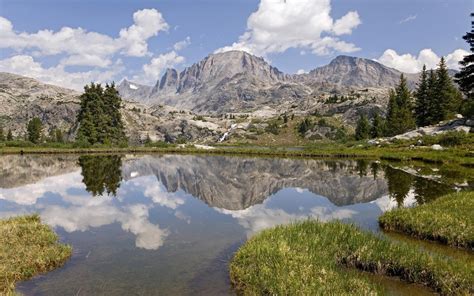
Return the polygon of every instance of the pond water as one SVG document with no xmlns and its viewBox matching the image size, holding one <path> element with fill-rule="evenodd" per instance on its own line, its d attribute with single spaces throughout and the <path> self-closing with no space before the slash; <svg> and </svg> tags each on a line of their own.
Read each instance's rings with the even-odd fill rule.
<svg viewBox="0 0 474 296">
<path fill-rule="evenodd" d="M 0 218 L 30 213 L 39 213 L 44 222 L 54 227 L 63 241 L 73 246 L 74 253 L 71 260 L 62 268 L 18 285 L 18 290 L 25 295 L 217 295 L 232 294 L 228 277 L 227 265 L 233 253 L 247 239 L 263 229 L 277 225 L 310 218 L 326 221 L 336 219 L 355 223 L 368 230 L 379 232 L 377 219 L 383 212 L 398 206 L 410 206 L 430 201 L 445 193 L 474 187 L 471 172 L 461 172 L 454 178 L 450 169 L 412 164 L 397 165 L 359 160 L 323 160 L 181 155 L 72 156 L 6 155 L 0 157 Z M 404 294 L 419 290 L 413 287 L 405 291 L 404 285 L 382 280 L 391 294 Z"/>
</svg>

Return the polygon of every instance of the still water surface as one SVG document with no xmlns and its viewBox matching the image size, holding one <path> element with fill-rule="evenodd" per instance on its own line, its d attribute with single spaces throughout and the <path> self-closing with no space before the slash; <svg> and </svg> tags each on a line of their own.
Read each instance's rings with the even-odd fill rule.
<svg viewBox="0 0 474 296">
<path fill-rule="evenodd" d="M 26 295 L 219 295 L 232 294 L 228 277 L 227 264 L 233 253 L 246 239 L 266 228 L 303 219 L 314 218 L 324 221 L 339 219 L 357 224 L 367 230 L 378 231 L 377 218 L 385 211 L 398 206 L 410 206 L 430 201 L 445 193 L 472 187 L 474 183 L 469 174 L 452 179 L 443 177 L 443 169 L 436 167 L 421 168 L 414 164 L 398 168 L 392 165 L 362 160 L 331 161 L 327 160 L 246 158 L 216 156 L 142 155 L 108 156 L 0 156 L 0 217 L 39 212 L 42 219 L 59 233 L 61 240 L 73 246 L 73 258 L 62 268 L 19 285 L 18 290 Z M 411 287 L 404 292 L 402 285 L 392 282 L 383 282 L 393 294 L 410 293 L 419 289 Z"/>
</svg>

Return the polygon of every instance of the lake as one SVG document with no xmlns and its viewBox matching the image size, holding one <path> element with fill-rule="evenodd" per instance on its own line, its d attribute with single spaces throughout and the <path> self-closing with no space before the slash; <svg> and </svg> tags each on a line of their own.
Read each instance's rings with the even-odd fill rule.
<svg viewBox="0 0 474 296">
<path fill-rule="evenodd" d="M 457 190 L 472 189 L 474 185 L 473 174 L 455 168 L 415 163 L 383 163 L 365 160 L 326 160 L 180 155 L 114 155 L 92 156 L 56 155 L 52 156 L 30 155 L 0 155 L 0 218 L 30 213 L 39 213 L 43 221 L 54 228 L 63 241 L 73 246 L 73 256 L 62 268 L 19 284 L 18 290 L 26 295 L 219 295 L 231 294 L 227 265 L 233 253 L 250 237 L 261 230 L 277 225 L 310 218 L 326 221 L 338 219 L 357 224 L 370 231 L 379 232 L 377 218 L 384 212 L 395 207 L 408 206 L 429 202 L 444 194 Z M 403 294 L 404 288 L 392 281 L 387 281 L 386 286 L 393 294 Z"/>
</svg>

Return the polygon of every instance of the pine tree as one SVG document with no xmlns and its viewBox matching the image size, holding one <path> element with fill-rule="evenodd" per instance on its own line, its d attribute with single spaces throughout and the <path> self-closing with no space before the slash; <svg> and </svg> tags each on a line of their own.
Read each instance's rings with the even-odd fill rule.
<svg viewBox="0 0 474 296">
<path fill-rule="evenodd" d="M 0 125 L 0 142 L 5 141 L 5 137 L 4 130 L 2 125 Z"/>
<path fill-rule="evenodd" d="M 469 44 L 470 48 L 471 54 L 464 57 L 464 59 L 460 62 L 461 68 L 460 72 L 456 74 L 456 80 L 461 90 L 465 94 L 466 98 L 463 104 L 463 114 L 470 117 L 474 117 L 474 21 L 471 21 L 471 31 L 466 33 L 462 38 Z M 471 13 L 471 17 L 474 17 L 474 13 Z"/>
<path fill-rule="evenodd" d="M 84 93 L 81 97 L 81 104 L 77 119 L 78 123 L 80 124 L 76 138 L 78 142 L 91 145 L 96 144 L 108 144 L 117 145 L 126 143 L 124 127 L 121 117 L 120 110 L 122 102 L 114 84 L 110 85 L 106 85 L 105 89 L 99 84 L 90 83 L 91 85 L 86 85 L 84 89 Z"/>
<path fill-rule="evenodd" d="M 390 88 L 389 93 L 389 99 L 388 106 L 387 115 L 386 119 L 387 127 L 385 135 L 388 136 L 392 136 L 396 134 L 392 131 L 396 128 L 397 122 L 398 106 L 396 100 L 396 94 L 394 90 Z"/>
<path fill-rule="evenodd" d="M 56 129 L 55 130 L 55 135 L 54 133 L 55 141 L 55 142 L 59 143 L 63 143 L 64 142 L 64 138 L 63 133 L 60 128 L 59 130 L 58 128 Z"/>
<path fill-rule="evenodd" d="M 382 137 L 384 136 L 386 131 L 385 132 L 386 127 L 385 126 L 385 122 L 383 118 L 377 113 L 376 112 L 372 121 L 372 125 L 371 127 L 370 134 L 371 138 L 377 138 Z"/>
<path fill-rule="evenodd" d="M 11 129 L 9 129 L 7 135 L 7 141 L 13 141 L 13 135 Z"/>
<path fill-rule="evenodd" d="M 389 100 L 387 121 L 388 135 L 395 135 L 403 133 L 408 131 L 416 127 L 415 120 L 413 116 L 412 108 L 412 97 L 407 85 L 407 82 L 403 74 L 402 74 L 400 78 L 400 82 L 396 89 L 391 91 Z"/>
<path fill-rule="evenodd" d="M 367 139 L 369 138 L 370 130 L 370 124 L 366 116 L 362 114 L 359 119 L 357 123 L 355 134 L 356 140 L 360 140 Z"/>
<path fill-rule="evenodd" d="M 437 78 L 436 87 L 436 99 L 437 109 L 435 115 L 436 121 L 440 121 L 452 118 L 455 114 L 459 112 L 462 97 L 459 91 L 454 85 L 447 68 L 444 57 L 442 57 L 439 64 L 438 68 L 436 71 L 436 80 Z"/>
<path fill-rule="evenodd" d="M 428 92 L 428 75 L 425 64 L 421 73 L 420 80 L 417 87 L 415 94 L 415 107 L 414 111 L 415 113 L 417 126 L 424 126 L 429 125 L 429 116 L 427 106 L 429 101 Z"/>
<path fill-rule="evenodd" d="M 116 145 L 126 142 L 126 138 L 123 124 L 120 111 L 122 100 L 118 92 L 115 87 L 114 82 L 110 85 L 107 84 L 103 95 L 104 101 L 105 110 L 104 111 L 107 124 L 106 129 L 107 133 L 106 137 L 110 139 L 111 143 Z"/>
<path fill-rule="evenodd" d="M 43 128 L 41 120 L 37 117 L 35 117 L 28 122 L 27 129 L 28 140 L 31 142 L 36 144 L 39 143 L 42 137 L 42 128 Z"/>
<path fill-rule="evenodd" d="M 438 122 L 439 115 L 436 115 L 439 113 L 438 108 L 437 89 L 437 82 L 435 70 L 431 69 L 428 73 L 427 84 L 427 96 L 428 100 L 425 107 L 426 109 L 426 125 L 430 125 L 434 124 Z"/>
</svg>

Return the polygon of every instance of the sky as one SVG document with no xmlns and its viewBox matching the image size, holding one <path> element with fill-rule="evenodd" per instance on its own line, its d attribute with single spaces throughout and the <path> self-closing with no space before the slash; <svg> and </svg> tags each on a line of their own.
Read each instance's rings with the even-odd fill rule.
<svg viewBox="0 0 474 296">
<path fill-rule="evenodd" d="M 372 59 L 404 72 L 413 73 L 420 71 L 424 63 L 429 68 L 435 68 L 441 56 L 445 57 L 450 68 L 457 69 L 459 60 L 468 53 L 468 44 L 461 38 L 470 28 L 470 13 L 474 11 L 474 0 L 243 0 L 0 0 L 0 71 L 29 76 L 44 82 L 80 90 L 89 82 L 118 82 L 125 78 L 143 84 L 154 85 L 166 69 L 171 67 L 181 70 L 211 54 L 231 50 L 243 50 L 262 57 L 282 71 L 288 73 L 303 73 L 328 63 L 337 55 L 348 55 Z"/>
</svg>

